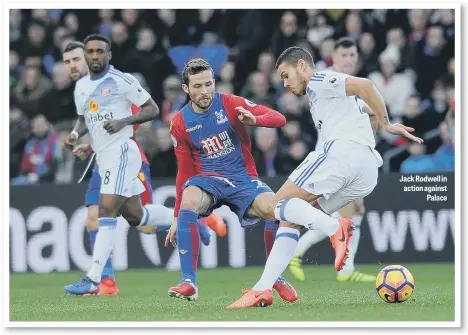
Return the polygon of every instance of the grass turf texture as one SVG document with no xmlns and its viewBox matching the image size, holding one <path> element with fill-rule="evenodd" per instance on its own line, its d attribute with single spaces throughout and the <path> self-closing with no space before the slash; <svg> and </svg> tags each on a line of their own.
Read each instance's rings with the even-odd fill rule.
<svg viewBox="0 0 468 335">
<path fill-rule="evenodd" d="M 299 300 L 292 304 L 283 302 L 275 291 L 274 305 L 267 308 L 254 308 L 242 310 L 224 310 L 226 306 L 241 296 L 240 288 L 245 287 L 251 288 L 262 273 L 262 268 L 256 267 L 243 268 L 201 269 L 199 273 L 199 300 L 191 302 L 169 298 L 167 294 L 168 287 L 175 285 L 180 279 L 180 274 L 159 269 L 151 270 L 134 270 L 116 273 L 121 295 L 116 297 L 79 297 L 66 295 L 63 290 L 63 286 L 76 281 L 82 273 L 26 274 L 10 274 L 10 321 L 17 321 L 454 321 L 454 264 L 401 264 L 408 268 L 415 278 L 415 290 L 411 298 L 406 302 L 398 304 L 388 304 L 381 300 L 376 291 L 374 283 L 340 283 L 336 281 L 334 269 L 330 266 L 306 266 L 306 280 L 302 282 L 292 279 L 288 269 L 284 273 L 299 293 Z M 376 275 L 382 266 L 359 266 L 358 270 Z"/>
</svg>

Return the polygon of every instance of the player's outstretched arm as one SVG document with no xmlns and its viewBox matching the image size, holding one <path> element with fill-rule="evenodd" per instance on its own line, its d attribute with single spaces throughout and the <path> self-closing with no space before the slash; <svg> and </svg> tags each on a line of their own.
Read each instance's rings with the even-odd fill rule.
<svg viewBox="0 0 468 335">
<path fill-rule="evenodd" d="M 401 124 L 391 124 L 388 115 L 386 107 L 383 98 L 374 85 L 369 79 L 350 76 L 346 80 L 346 86 L 345 84 L 346 94 L 349 96 L 357 95 L 369 106 L 384 130 L 390 133 L 403 136 L 415 142 L 422 143 L 422 139 L 415 136 L 409 133 L 414 131 L 414 128 L 408 127 Z"/>
<path fill-rule="evenodd" d="M 235 113 L 240 122 L 245 125 L 272 128 L 278 128 L 286 125 L 286 118 L 281 113 L 263 105 L 258 105 L 244 98 L 233 95 L 223 95 L 228 112 Z"/>
</svg>

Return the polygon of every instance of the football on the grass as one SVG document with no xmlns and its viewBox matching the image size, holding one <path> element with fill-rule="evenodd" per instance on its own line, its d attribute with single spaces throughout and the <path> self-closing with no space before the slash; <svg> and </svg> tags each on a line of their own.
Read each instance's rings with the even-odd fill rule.
<svg viewBox="0 0 468 335">
<path fill-rule="evenodd" d="M 376 281 L 376 289 L 381 299 L 388 303 L 400 303 L 409 299 L 414 291 L 414 279 L 409 270 L 402 266 L 398 265 L 389 265 L 381 270 L 378 275 Z"/>
</svg>

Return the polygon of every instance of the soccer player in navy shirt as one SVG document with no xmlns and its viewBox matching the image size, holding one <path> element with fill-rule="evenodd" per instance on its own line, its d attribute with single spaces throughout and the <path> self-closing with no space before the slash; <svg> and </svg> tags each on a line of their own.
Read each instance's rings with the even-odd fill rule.
<svg viewBox="0 0 468 335">
<path fill-rule="evenodd" d="M 210 65 L 202 59 L 196 57 L 187 63 L 182 75 L 184 91 L 189 95 L 190 101 L 174 116 L 170 130 L 179 166 L 176 181 L 177 194 L 174 213 L 175 219 L 166 239 L 166 247 L 170 242 L 178 247 L 183 278 L 179 284 L 169 289 L 169 296 L 189 300 L 196 300 L 198 296 L 197 279 L 196 275 L 199 250 L 199 242 L 196 222 L 199 216 L 207 216 L 214 209 L 226 204 L 237 215 L 243 228 L 250 227 L 257 224 L 262 218 L 266 218 L 261 203 L 256 198 L 262 193 L 273 193 L 271 189 L 259 179 L 251 152 L 251 143 L 246 126 L 273 127 L 283 127 L 286 123 L 285 117 L 278 112 L 235 95 L 215 93 L 214 73 Z M 274 286 L 283 299 L 290 302 L 297 300 L 297 294 L 292 286 L 280 276 Z M 271 232 L 273 223 L 270 221 L 266 230 Z M 265 241 L 271 240 L 266 236 Z M 267 245 L 267 250 L 272 248 Z"/>
</svg>

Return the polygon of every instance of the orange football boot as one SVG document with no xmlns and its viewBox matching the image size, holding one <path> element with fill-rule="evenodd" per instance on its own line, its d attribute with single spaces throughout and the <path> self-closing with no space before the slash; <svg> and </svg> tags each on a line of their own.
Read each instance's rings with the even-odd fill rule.
<svg viewBox="0 0 468 335">
<path fill-rule="evenodd" d="M 219 236 L 223 237 L 227 235 L 227 230 L 226 225 L 224 221 L 221 217 L 217 215 L 213 212 L 211 215 L 206 218 L 206 222 L 209 227 Z"/>
<path fill-rule="evenodd" d="M 172 287 L 169 288 L 168 293 L 169 296 L 175 298 L 184 299 L 189 301 L 193 301 L 197 299 L 198 297 L 198 288 L 191 281 L 187 280 L 182 282 L 176 286 Z"/>
<path fill-rule="evenodd" d="M 101 279 L 98 295 L 103 296 L 115 296 L 120 294 L 119 289 L 115 280 L 109 277 L 102 280 Z"/>
<path fill-rule="evenodd" d="M 284 278 L 280 277 L 275 283 L 272 288 L 275 289 L 283 300 L 287 302 L 294 302 L 299 299 L 296 291 L 293 286 L 284 279 Z"/>
<path fill-rule="evenodd" d="M 273 295 L 271 289 L 261 291 L 247 290 L 241 290 L 244 294 L 237 300 L 233 303 L 226 307 L 226 309 L 240 309 L 254 307 L 266 307 L 273 304 Z"/>
<path fill-rule="evenodd" d="M 349 251 L 348 244 L 349 246 L 349 240 L 353 233 L 354 227 L 353 223 L 350 219 L 342 217 L 344 218 L 339 219 L 339 226 L 337 232 L 333 235 L 330 238 L 332 245 L 335 250 L 335 267 L 336 271 L 342 270 L 348 257 Z"/>
</svg>

